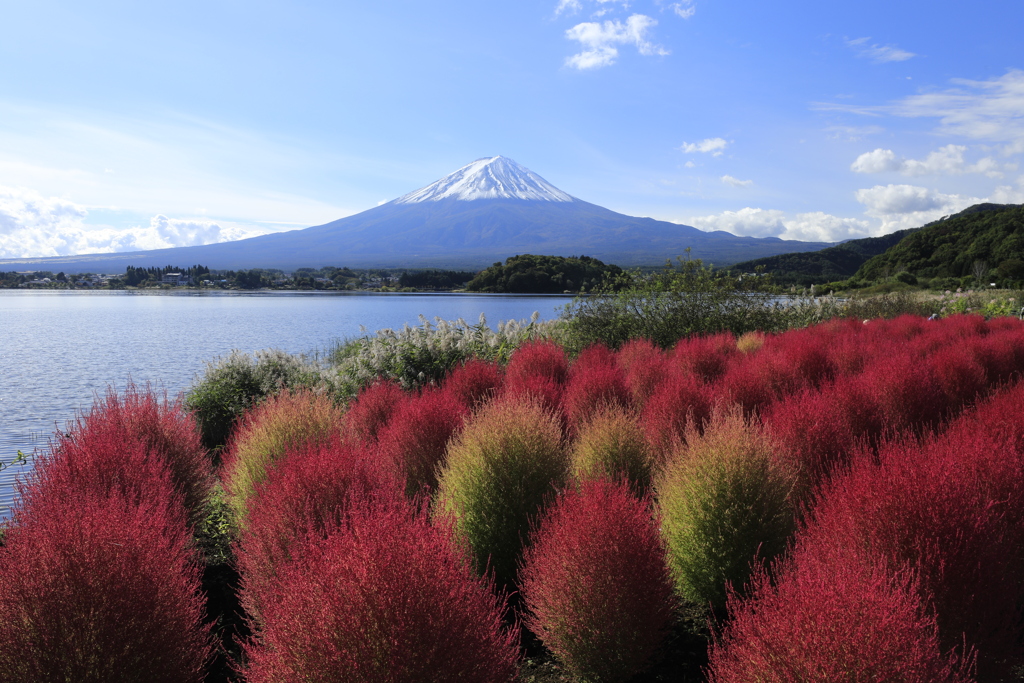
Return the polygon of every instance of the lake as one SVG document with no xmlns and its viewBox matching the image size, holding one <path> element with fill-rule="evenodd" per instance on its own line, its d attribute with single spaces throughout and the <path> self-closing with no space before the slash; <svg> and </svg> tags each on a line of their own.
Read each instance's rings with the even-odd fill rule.
<svg viewBox="0 0 1024 683">
<path fill-rule="evenodd" d="M 482 312 L 492 328 L 501 320 L 528 319 L 535 310 L 543 321 L 554 318 L 571 297 L 503 295 L 285 292 L 158 292 L 112 291 L 0 290 L 0 463 L 12 463 L 20 450 L 27 454 L 46 447 L 56 427 L 62 427 L 111 385 L 121 390 L 130 379 L 141 386 L 149 383 L 173 396 L 187 389 L 207 362 L 236 349 L 249 352 L 272 347 L 295 353 L 305 353 L 328 347 L 335 340 L 362 336 L 361 325 L 369 331 L 419 324 L 419 315 L 476 323 Z M 5 517 L 14 497 L 13 480 L 29 471 L 30 465 L 15 465 L 0 472 L 0 518 Z"/>
</svg>

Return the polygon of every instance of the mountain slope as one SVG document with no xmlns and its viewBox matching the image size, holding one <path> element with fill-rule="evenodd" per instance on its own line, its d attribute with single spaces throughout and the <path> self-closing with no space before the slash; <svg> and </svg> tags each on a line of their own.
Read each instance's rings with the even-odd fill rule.
<svg viewBox="0 0 1024 683">
<path fill-rule="evenodd" d="M 949 277 L 957 278 L 971 275 L 976 262 L 984 262 L 989 269 L 999 267 L 1006 262 L 1024 260 L 1024 205 L 981 204 L 972 206 L 957 214 L 925 226 L 913 233 L 885 252 L 866 261 L 855 275 L 867 281 L 905 270 L 920 278 Z"/>
<path fill-rule="evenodd" d="M 786 252 L 819 250 L 831 244 L 736 236 L 722 231 L 704 232 L 690 226 L 624 215 L 572 197 L 508 158 L 492 157 L 476 161 L 430 185 L 367 211 L 319 226 L 225 243 L 142 252 L 0 261 L 0 270 L 30 267 L 50 270 L 116 272 L 129 264 L 137 266 L 198 263 L 217 269 L 272 267 L 289 269 L 305 266 L 481 268 L 515 254 L 587 255 L 621 265 L 658 265 L 692 247 L 691 256 L 719 265 Z"/>
<path fill-rule="evenodd" d="M 815 252 L 790 253 L 742 262 L 733 265 L 732 269 L 744 272 L 754 272 L 760 267 L 772 275 L 775 282 L 786 285 L 793 284 L 803 285 L 818 284 L 846 279 L 854 275 L 865 262 L 872 257 L 883 253 L 919 228 L 912 228 L 877 237 L 856 239 Z"/>
</svg>

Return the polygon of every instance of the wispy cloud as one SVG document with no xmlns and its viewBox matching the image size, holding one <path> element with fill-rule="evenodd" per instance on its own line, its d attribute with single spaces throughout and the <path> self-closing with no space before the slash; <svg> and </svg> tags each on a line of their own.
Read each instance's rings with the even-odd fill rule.
<svg viewBox="0 0 1024 683">
<path fill-rule="evenodd" d="M 721 156 L 728 143 L 725 139 L 718 137 L 714 138 L 709 138 L 693 143 L 688 143 L 684 142 L 680 149 L 685 153 L 691 154 L 696 153 L 710 153 L 714 156 Z"/>
<path fill-rule="evenodd" d="M 720 178 L 722 182 L 733 187 L 748 187 L 753 185 L 754 180 L 741 180 L 736 178 L 729 175 L 724 175 Z"/>
<path fill-rule="evenodd" d="M 685 0 L 687 1 L 672 3 L 670 6 L 676 15 L 684 19 L 690 19 L 695 13 L 695 8 L 693 5 L 691 0 Z"/>
<path fill-rule="evenodd" d="M 850 39 L 846 40 L 846 44 L 857 51 L 858 55 L 863 58 L 869 59 L 875 63 L 899 62 L 908 60 L 916 56 L 916 54 L 891 45 L 867 44 L 871 37 L 863 37 L 855 39 Z"/>
<path fill-rule="evenodd" d="M 950 144 L 930 153 L 924 160 L 900 158 L 892 150 L 879 148 L 860 155 L 851 165 L 851 170 L 858 173 L 896 172 L 909 176 L 936 175 L 957 175 L 975 173 L 982 174 L 994 178 L 1002 177 L 1004 166 L 991 156 L 984 157 L 972 164 L 965 161 L 964 155 L 968 148 L 962 145 Z"/>
<path fill-rule="evenodd" d="M 570 40 L 579 42 L 583 50 L 566 59 L 566 65 L 581 70 L 600 68 L 613 65 L 618 57 L 618 45 L 634 45 L 640 54 L 647 56 L 658 55 L 668 55 L 669 51 L 649 40 L 649 32 L 658 22 L 652 18 L 641 14 L 633 14 L 624 22 L 612 20 L 602 22 L 583 22 L 567 30 L 565 35 Z"/>
</svg>

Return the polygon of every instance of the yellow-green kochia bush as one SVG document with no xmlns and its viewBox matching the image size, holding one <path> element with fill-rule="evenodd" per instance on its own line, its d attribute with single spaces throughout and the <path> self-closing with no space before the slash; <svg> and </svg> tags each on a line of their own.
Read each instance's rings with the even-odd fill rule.
<svg viewBox="0 0 1024 683">
<path fill-rule="evenodd" d="M 470 545 L 478 570 L 493 569 L 497 584 L 505 587 L 514 583 L 518 560 L 532 520 L 540 511 L 544 503 L 566 481 L 568 464 L 564 449 L 560 421 L 536 399 L 528 395 L 511 395 L 487 404 L 468 423 L 449 448 L 446 464 L 440 473 L 438 490 L 435 502 L 435 514 L 450 517 L 456 532 Z"/>
<path fill-rule="evenodd" d="M 604 478 L 626 480 L 635 493 L 641 494 L 649 490 L 654 464 L 653 457 L 636 415 L 627 409 L 617 406 L 607 406 L 596 414 L 580 428 L 579 434 L 571 449 L 571 472 L 574 479 L 580 481 Z"/>
<path fill-rule="evenodd" d="M 668 549 L 668 560 L 679 595 L 690 602 L 720 610 L 725 607 L 729 583 L 738 590 L 748 581 L 754 559 L 769 560 L 784 550 L 795 527 L 795 512 L 792 494 L 796 479 L 795 473 L 776 457 L 772 446 L 756 426 L 745 420 L 740 409 L 716 409 L 701 435 L 691 428 L 684 445 L 678 448 L 656 483 L 663 535 Z"/>
<path fill-rule="evenodd" d="M 227 494 L 227 501 L 236 523 L 243 527 L 248 501 L 255 491 L 257 485 L 266 478 L 267 470 L 290 450 L 300 446 L 325 443 L 340 430 L 342 413 L 327 397 L 301 390 L 293 393 L 286 391 L 272 397 L 244 416 L 228 447 L 228 453 L 223 465 L 222 476 Z"/>
</svg>

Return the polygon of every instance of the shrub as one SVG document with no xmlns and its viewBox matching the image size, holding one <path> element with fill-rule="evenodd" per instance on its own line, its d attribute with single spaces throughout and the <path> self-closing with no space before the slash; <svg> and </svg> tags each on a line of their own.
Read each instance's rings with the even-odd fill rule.
<svg viewBox="0 0 1024 683">
<path fill-rule="evenodd" d="M 130 384 L 121 397 L 111 388 L 104 399 L 97 400 L 89 414 L 78 417 L 67 433 L 58 433 L 54 445 L 37 467 L 38 485 L 69 497 L 90 492 L 106 495 L 116 492 L 138 502 L 150 499 L 153 492 L 160 489 L 162 480 L 168 479 L 177 495 L 177 504 L 183 505 L 190 526 L 194 528 L 203 519 L 214 480 L 210 461 L 200 442 L 194 422 L 178 403 L 161 402 L 149 391 L 143 392 Z"/>
<path fill-rule="evenodd" d="M 510 397 L 487 404 L 473 417 L 449 447 L 447 461 L 440 475 L 435 507 L 438 514 L 452 519 L 456 531 L 472 548 L 478 570 L 482 572 L 488 566 L 493 569 L 498 584 L 505 587 L 514 581 L 517 561 L 532 519 L 539 511 L 546 498 L 565 482 L 568 467 L 559 421 L 537 401 L 529 397 Z"/>
<path fill-rule="evenodd" d="M 964 642 L 978 650 L 979 673 L 988 680 L 1019 661 L 1020 586 L 1022 527 L 1024 520 L 1024 457 L 1003 440 L 962 425 L 960 429 L 920 446 L 913 442 L 886 443 L 876 455 L 867 452 L 855 460 L 850 470 L 823 490 L 805 531 L 808 544 L 854 548 L 867 547 L 891 568 L 913 570 L 920 578 L 921 597 L 935 610 L 942 645 L 949 650 Z"/>
<path fill-rule="evenodd" d="M 571 473 L 577 481 L 605 478 L 626 480 L 637 494 L 641 494 L 649 489 L 654 467 L 650 449 L 635 415 L 621 408 L 609 407 L 598 412 L 582 426 L 570 452 Z"/>
<path fill-rule="evenodd" d="M 225 445 L 236 422 L 245 412 L 265 398 L 278 392 L 283 388 L 293 389 L 314 384 L 318 381 L 319 369 L 301 357 L 278 350 L 263 350 L 251 355 L 236 350 L 226 357 L 220 357 L 207 364 L 203 376 L 194 381 L 185 398 L 185 405 L 195 416 L 200 428 L 203 444 L 209 449 L 214 449 Z"/>
<path fill-rule="evenodd" d="M 758 351 L 764 345 L 765 339 L 764 333 L 757 331 L 752 331 L 744 334 L 739 337 L 736 342 L 737 350 L 745 354 L 749 354 Z"/>
<path fill-rule="evenodd" d="M 681 338 L 670 353 L 671 360 L 677 367 L 695 375 L 705 382 L 711 383 L 716 381 L 726 370 L 730 358 L 737 353 L 736 340 L 732 333 L 724 332 L 722 333 Z"/>
<path fill-rule="evenodd" d="M 352 510 L 373 502 L 398 502 L 402 485 L 395 473 L 372 454 L 351 444 L 345 443 L 336 435 L 327 443 L 308 443 L 288 452 L 287 457 L 269 471 L 266 480 L 257 486 L 255 495 L 249 500 L 246 528 L 240 532 L 235 548 L 238 569 L 242 577 L 242 603 L 250 617 L 259 621 L 263 604 L 273 603 L 279 572 L 294 558 L 294 548 L 310 538 L 323 538 L 345 525 Z"/>
<path fill-rule="evenodd" d="M 293 392 L 284 392 L 267 400 L 247 415 L 231 440 L 223 467 L 223 477 L 229 505 L 239 526 L 243 526 L 249 498 L 253 495 L 255 486 L 265 478 L 268 468 L 284 456 L 287 451 L 307 443 L 325 443 L 339 430 L 342 415 L 326 397 L 315 395 L 307 391 Z"/>
<path fill-rule="evenodd" d="M 297 680 L 348 683 L 422 683 L 456 681 L 505 683 L 514 677 L 518 652 L 515 635 L 502 629 L 503 599 L 494 597 L 491 584 L 474 576 L 468 560 L 455 547 L 447 530 L 432 526 L 425 517 L 407 507 L 371 507 L 354 516 L 349 527 L 333 533 L 325 540 L 302 545 L 303 562 L 292 563 L 282 572 L 280 599 L 266 607 L 260 640 L 244 647 L 251 663 L 245 677 L 252 682 Z"/>
<path fill-rule="evenodd" d="M 693 375 L 674 370 L 667 375 L 645 404 L 641 413 L 641 423 L 657 467 L 662 466 L 675 445 L 685 437 L 688 425 L 700 428 L 710 415 L 711 409 L 710 391 Z"/>
<path fill-rule="evenodd" d="M 363 388 L 349 407 L 344 419 L 345 434 L 354 441 L 368 445 L 377 440 L 378 432 L 386 425 L 397 408 L 404 401 L 406 394 L 396 383 L 388 381 L 380 381 Z"/>
<path fill-rule="evenodd" d="M 583 351 L 572 367 L 562 400 L 563 407 L 570 429 L 574 432 L 596 412 L 608 406 L 630 407 L 631 398 L 624 373 L 615 364 L 613 355 L 604 347 L 593 346 Z"/>
<path fill-rule="evenodd" d="M 391 419 L 378 435 L 378 450 L 381 456 L 389 460 L 404 476 L 406 493 L 410 498 L 425 492 L 429 495 L 437 487 L 437 471 L 442 466 L 448 442 L 462 427 L 469 410 L 447 387 L 443 390 L 425 388 L 420 394 L 407 397 L 400 403 Z"/>
<path fill-rule="evenodd" d="M 20 513 L 0 552 L 0 670 L 5 681 L 141 682 L 198 683 L 204 680 L 204 668 L 211 655 L 210 637 L 203 623 L 204 607 L 200 591 L 200 571 L 194 560 L 181 511 L 163 502 L 147 501 L 140 504 L 117 494 L 80 492 L 72 499 L 51 495 L 45 502 L 37 498 L 30 514 Z"/>
<path fill-rule="evenodd" d="M 783 551 L 795 527 L 795 512 L 792 494 L 797 475 L 778 460 L 770 442 L 735 409 L 715 411 L 702 436 L 691 428 L 684 446 L 677 452 L 656 484 L 669 562 L 679 595 L 696 604 L 724 609 L 728 585 L 742 586 L 748 577 L 751 565 L 757 558 L 768 559 Z"/>
<path fill-rule="evenodd" d="M 893 573 L 854 554 L 841 558 L 802 553 L 798 560 L 785 562 L 776 572 L 778 581 L 773 585 L 766 571 L 758 571 L 751 582 L 750 597 L 744 600 L 734 593 L 729 598 L 730 620 L 712 644 L 709 655 L 708 683 L 746 683 L 753 680 L 774 683 L 893 681 L 904 683 L 967 683 L 970 679 L 970 659 L 942 655 L 935 619 L 917 595 L 917 584 L 911 572 Z"/>
<path fill-rule="evenodd" d="M 525 622 L 569 672 L 583 680 L 613 683 L 627 681 L 645 668 L 663 640 L 673 615 L 674 603 L 671 580 L 665 562 L 665 552 L 649 510 L 649 500 L 636 498 L 625 484 L 602 479 L 582 482 L 578 489 L 568 489 L 542 517 L 523 560 L 520 583 L 529 615 Z"/>
<path fill-rule="evenodd" d="M 569 365 L 564 351 L 561 346 L 550 340 L 539 340 L 526 343 L 519 347 L 512 355 L 506 368 L 506 382 L 517 382 L 529 377 L 541 376 L 558 384 L 563 384 L 568 376 Z"/>
<path fill-rule="evenodd" d="M 503 379 L 500 367 L 495 363 L 471 358 L 463 364 L 456 367 L 443 381 L 443 387 L 450 392 L 469 408 L 473 408 L 493 397 L 500 389 Z"/>
<path fill-rule="evenodd" d="M 183 410 L 180 401 L 158 400 L 151 390 L 142 391 L 133 384 L 128 384 L 122 397 L 113 389 L 107 389 L 105 398 L 97 400 L 88 416 L 78 418 L 70 433 L 57 435 L 57 449 L 67 452 L 62 456 L 71 460 L 86 458 L 82 450 L 93 450 L 89 457 L 93 462 L 85 467 L 95 466 L 95 460 L 117 458 L 118 449 L 112 449 L 113 441 L 144 443 L 151 456 L 167 464 L 176 491 L 180 495 L 191 526 L 197 525 L 206 513 L 206 507 L 214 482 L 211 462 L 203 446 L 195 420 Z"/>
<path fill-rule="evenodd" d="M 653 392 L 664 376 L 666 359 L 661 350 L 647 339 L 635 339 L 624 344 L 616 354 L 616 361 L 626 374 L 626 379 L 634 404 L 641 407 Z"/>
</svg>

